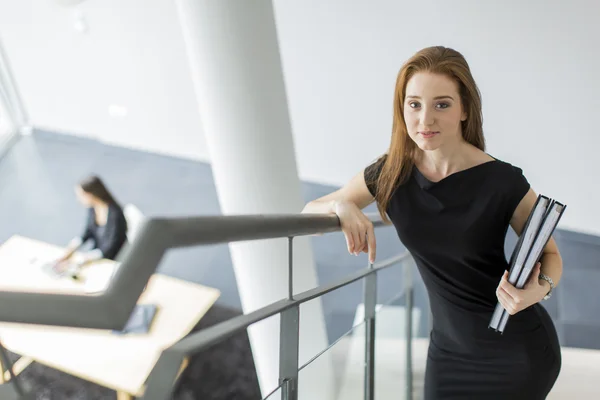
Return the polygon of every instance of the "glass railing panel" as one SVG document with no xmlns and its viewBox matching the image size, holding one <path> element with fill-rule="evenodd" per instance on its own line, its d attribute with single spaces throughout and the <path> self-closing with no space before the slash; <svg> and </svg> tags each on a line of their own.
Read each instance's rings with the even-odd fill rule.
<svg viewBox="0 0 600 400">
<path fill-rule="evenodd" d="M 283 385 L 277 388 L 265 397 L 264 396 L 263 400 L 281 400 L 284 398 L 282 397 L 283 391 Z"/>
<path fill-rule="evenodd" d="M 360 321 L 340 337 L 329 347 L 306 364 L 302 366 L 299 372 L 299 399 L 308 399 L 331 400 L 337 399 L 352 400 L 362 400 L 365 369 L 364 364 L 365 338 L 364 333 L 365 325 L 364 321 Z M 330 377 L 326 380 L 318 380 L 319 376 Z"/>
</svg>

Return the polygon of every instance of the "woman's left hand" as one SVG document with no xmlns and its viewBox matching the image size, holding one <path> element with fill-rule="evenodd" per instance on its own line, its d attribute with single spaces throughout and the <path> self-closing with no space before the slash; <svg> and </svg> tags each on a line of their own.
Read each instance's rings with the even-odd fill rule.
<svg viewBox="0 0 600 400">
<path fill-rule="evenodd" d="M 548 291 L 547 287 L 539 282 L 539 276 L 541 267 L 541 263 L 538 262 L 533 270 L 529 279 L 523 289 L 518 289 L 508 282 L 508 271 L 505 272 L 496 291 L 497 297 L 499 301 L 507 312 L 511 315 L 513 315 L 539 302 L 544 298 Z"/>
</svg>

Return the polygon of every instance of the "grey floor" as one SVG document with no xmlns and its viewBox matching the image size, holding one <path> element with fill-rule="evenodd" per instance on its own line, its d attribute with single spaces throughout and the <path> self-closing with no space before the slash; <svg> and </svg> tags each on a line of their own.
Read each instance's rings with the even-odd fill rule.
<svg viewBox="0 0 600 400">
<path fill-rule="evenodd" d="M 80 232 L 84 219 L 84 211 L 76 201 L 72 188 L 80 178 L 92 173 L 101 175 L 123 204 L 134 203 L 147 215 L 177 216 L 182 215 L 215 215 L 221 213 L 209 164 L 163 156 L 106 145 L 92 140 L 35 130 L 33 136 L 23 137 L 0 161 L 0 243 L 15 233 L 61 245 Z M 545 305 L 555 321 L 562 345 L 600 349 L 600 293 L 597 289 L 600 281 L 600 238 L 560 230 L 556 235 L 565 263 L 565 270 L 559 290 Z M 162 273 L 218 288 L 222 293 L 219 304 L 235 309 L 241 308 L 228 247 L 223 245 L 170 251 L 159 267 Z M 366 266 L 366 256 L 354 257 L 345 252 L 344 240 L 341 233 L 312 238 L 320 283 L 330 282 Z M 350 328 L 357 305 L 361 302 L 362 284 L 356 284 L 328 295 L 323 299 L 329 337 L 332 342 Z M 402 290 L 402 270 L 394 267 L 379 277 L 379 302 L 383 303 Z M 392 228 L 382 228 L 377 232 L 379 260 L 401 253 L 404 249 Z M 332 191 L 333 187 L 303 183 L 303 193 L 307 201 Z M 416 284 L 415 304 L 427 316 L 427 300 L 422 283 L 414 270 Z M 427 318 L 422 318 L 419 328 L 420 337 L 427 334 Z M 508 253 L 515 242 L 514 234 L 508 234 L 507 247 Z M 404 302 L 401 297 L 396 304 Z"/>
</svg>

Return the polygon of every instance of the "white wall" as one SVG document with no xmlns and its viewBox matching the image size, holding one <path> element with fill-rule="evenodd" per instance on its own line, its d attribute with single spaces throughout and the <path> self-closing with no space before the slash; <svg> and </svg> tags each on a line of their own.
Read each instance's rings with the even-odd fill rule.
<svg viewBox="0 0 600 400">
<path fill-rule="evenodd" d="M 600 79 L 600 56 L 598 52 L 600 3 L 593 0 L 565 1 L 390 1 L 370 2 L 335 0 L 305 0 L 301 2 L 281 0 L 276 3 L 286 79 L 301 174 L 311 179 L 341 183 L 386 149 L 391 133 L 392 96 L 397 72 L 403 61 L 420 48 L 438 44 L 456 48 L 467 57 L 483 96 L 484 126 L 489 152 L 496 157 L 521 166 L 535 190 L 568 203 L 568 210 L 561 222 L 563 228 L 600 234 L 600 214 L 596 207 L 600 194 L 600 186 L 596 184 L 600 165 L 596 162 L 600 139 L 594 121 L 600 107 Z"/>
<path fill-rule="evenodd" d="M 115 144 L 175 155 L 206 160 L 208 156 L 196 103 L 180 27 L 173 2 L 169 0 L 89 0 L 74 8 L 65 7 L 53 0 L 0 0 L 0 35 L 26 108 L 34 126 L 67 133 L 93 137 Z M 75 13 L 79 9 L 89 28 L 87 35 L 77 32 L 74 27 Z M 110 104 L 126 108 L 127 116 L 113 118 L 109 114 Z"/>
<path fill-rule="evenodd" d="M 482 92 L 488 151 L 494 156 L 521 166 L 535 189 L 569 204 L 561 227 L 600 235 L 600 214 L 593 208 L 600 195 L 594 163 L 600 139 L 595 132 L 594 117 L 600 106 L 600 83 L 595 72 L 600 70 L 600 57 L 595 50 L 600 33 L 596 20 L 600 12 L 600 3 L 593 0 L 549 1 L 406 1 L 274 0 L 300 174 L 303 179 L 340 185 L 387 148 L 391 127 L 392 96 L 396 74 L 403 61 L 422 47 L 438 44 L 454 47 L 466 55 Z M 33 125 L 80 134 L 92 134 L 115 143 L 204 160 L 208 159 L 173 1 L 169 0 L 88 0 L 80 7 L 91 26 L 88 35 L 77 34 L 70 25 L 71 11 L 54 5 L 51 0 L 0 0 L 0 32 Z M 130 115 L 123 119 L 110 119 L 107 109 L 111 103 L 127 106 Z"/>
</svg>

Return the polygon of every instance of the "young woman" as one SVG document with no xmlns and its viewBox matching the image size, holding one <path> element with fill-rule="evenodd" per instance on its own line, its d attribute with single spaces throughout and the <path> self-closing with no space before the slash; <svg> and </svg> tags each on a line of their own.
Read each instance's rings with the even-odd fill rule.
<svg viewBox="0 0 600 400">
<path fill-rule="evenodd" d="M 99 177 L 91 176 L 82 181 L 75 189 L 78 200 L 88 209 L 86 225 L 83 235 L 75 238 L 69 243 L 66 254 L 59 261 L 59 265 L 63 264 L 89 239 L 92 243 L 92 250 L 83 253 L 83 263 L 105 258 L 114 260 L 127 240 L 127 223 L 122 209 Z"/>
<path fill-rule="evenodd" d="M 561 367 L 560 347 L 554 325 L 546 310 L 539 304 L 559 282 L 562 274 L 562 260 L 555 242 L 551 238 L 528 284 L 521 290 L 507 282 L 508 263 L 504 253 L 505 236 L 510 225 L 519 236 L 537 198 L 520 168 L 494 158 L 485 152 L 480 94 L 467 62 L 459 52 L 445 47 L 430 47 L 422 50 L 409 59 L 400 70 L 396 83 L 391 144 L 387 153 L 366 168 L 341 189 L 306 205 L 304 213 L 336 213 L 340 219 L 350 253 L 368 252 L 371 262 L 375 258 L 376 244 L 372 225 L 361 210 L 375 200 L 383 218 L 391 220 L 402 242 L 412 254 L 428 291 L 433 319 L 433 326 L 428 354 L 425 382 L 425 399 L 544 399 L 556 381 Z M 489 329 L 488 324 L 498 300 L 512 316 L 503 335 Z"/>
</svg>

